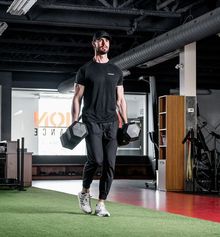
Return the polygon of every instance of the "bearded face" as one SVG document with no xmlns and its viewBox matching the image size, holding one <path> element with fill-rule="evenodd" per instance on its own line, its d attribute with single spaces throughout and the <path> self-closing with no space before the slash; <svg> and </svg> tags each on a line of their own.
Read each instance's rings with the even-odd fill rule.
<svg viewBox="0 0 220 237">
<path fill-rule="evenodd" d="M 108 53 L 109 51 L 109 49 L 103 48 L 96 48 L 96 53 L 100 55 L 103 55 Z"/>
<path fill-rule="evenodd" d="M 95 41 L 94 44 L 94 48 L 96 52 L 96 54 L 101 55 L 107 54 L 109 51 L 109 47 L 110 43 L 108 39 L 106 38 L 102 38 L 100 39 Z"/>
</svg>

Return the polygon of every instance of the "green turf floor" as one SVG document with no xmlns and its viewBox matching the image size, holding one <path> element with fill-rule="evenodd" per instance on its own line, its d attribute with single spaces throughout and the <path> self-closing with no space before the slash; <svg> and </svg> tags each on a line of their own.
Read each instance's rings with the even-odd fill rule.
<svg viewBox="0 0 220 237">
<path fill-rule="evenodd" d="M 35 188 L 30 188 L 26 191 L 8 190 L 0 190 L 0 236 L 3 237 L 55 237 L 85 237 L 89 236 L 94 237 L 98 236 L 127 237 L 156 237 L 165 236 L 186 237 L 190 236 L 195 237 L 203 237 L 220 236 L 220 224 L 212 222 L 156 211 L 134 206 L 107 202 L 107 207 L 111 214 L 109 218 L 98 217 L 94 215 L 88 215 L 84 214 L 79 210 L 76 196 L 53 191 L 44 190 Z M 95 200 L 91 203 L 95 206 Z"/>
</svg>

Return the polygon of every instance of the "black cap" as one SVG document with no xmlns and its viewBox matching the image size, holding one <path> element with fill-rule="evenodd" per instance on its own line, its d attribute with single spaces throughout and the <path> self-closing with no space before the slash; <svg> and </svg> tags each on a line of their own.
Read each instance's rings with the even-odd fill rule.
<svg viewBox="0 0 220 237">
<path fill-rule="evenodd" d="M 104 31 L 99 31 L 95 33 L 94 33 L 93 37 L 93 41 L 103 38 L 108 38 L 106 39 L 111 40 L 111 35 L 108 33 Z"/>
</svg>

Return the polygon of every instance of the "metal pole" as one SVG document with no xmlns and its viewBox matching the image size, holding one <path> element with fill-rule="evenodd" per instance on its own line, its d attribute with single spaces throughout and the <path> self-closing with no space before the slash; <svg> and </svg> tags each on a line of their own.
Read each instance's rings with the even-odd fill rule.
<svg viewBox="0 0 220 237">
<path fill-rule="evenodd" d="M 20 189 L 18 190 L 22 191 L 26 191 L 24 188 L 24 137 L 22 137 L 21 140 L 21 176 Z"/>
<path fill-rule="evenodd" d="M 20 139 L 17 139 L 17 184 L 20 185 Z"/>
</svg>

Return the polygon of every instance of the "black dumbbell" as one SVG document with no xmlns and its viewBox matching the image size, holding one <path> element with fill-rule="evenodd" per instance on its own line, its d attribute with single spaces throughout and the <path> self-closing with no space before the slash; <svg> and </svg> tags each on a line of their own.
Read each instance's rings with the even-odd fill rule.
<svg viewBox="0 0 220 237">
<path fill-rule="evenodd" d="M 118 145 L 121 146 L 129 144 L 130 142 L 138 140 L 140 135 L 141 130 L 138 124 L 134 122 L 129 123 L 123 124 L 122 128 L 118 128 L 117 137 Z"/>
<path fill-rule="evenodd" d="M 62 146 L 65 148 L 72 149 L 76 147 L 80 142 L 81 140 L 87 136 L 88 132 L 85 124 L 80 122 L 75 122 L 77 121 L 73 122 L 61 136 L 60 138 Z"/>
</svg>

